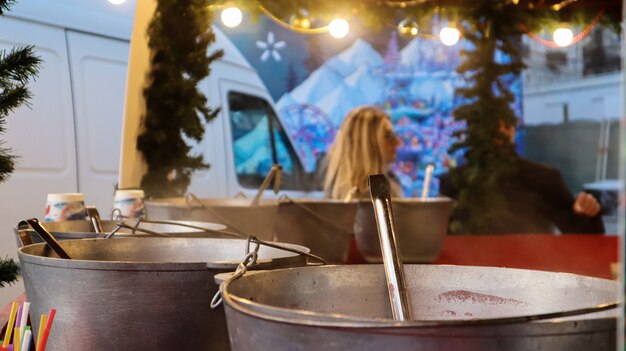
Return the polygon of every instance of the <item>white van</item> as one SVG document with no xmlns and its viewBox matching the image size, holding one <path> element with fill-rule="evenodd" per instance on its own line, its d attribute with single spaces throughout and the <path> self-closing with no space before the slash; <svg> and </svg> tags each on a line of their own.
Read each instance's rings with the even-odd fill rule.
<svg viewBox="0 0 626 351">
<path fill-rule="evenodd" d="M 121 5 L 112 5 L 106 0 L 20 0 L 8 14 L 0 19 L 0 49 L 35 44 L 37 54 L 44 60 L 38 79 L 31 85 L 33 96 L 30 108 L 22 107 L 7 118 L 7 134 L 0 136 L 19 158 L 17 168 L 8 181 L 0 185 L 0 226 L 2 230 L 0 255 L 15 257 L 15 244 L 10 230 L 21 218 L 43 216 L 46 194 L 54 192 L 83 192 L 88 204 L 97 206 L 103 216 L 110 212 L 119 169 L 121 135 L 130 41 L 135 5 L 135 1 L 128 0 Z M 273 118 L 276 155 L 284 170 L 283 187 L 292 196 L 306 196 L 307 178 L 292 143 L 275 114 L 271 97 L 256 72 L 223 33 L 216 29 L 217 44 L 209 50 L 224 49 L 224 57 L 212 65 L 211 75 L 201 83 L 201 89 L 207 96 L 210 107 L 222 107 L 219 116 L 207 125 L 205 138 L 193 151 L 202 153 L 212 168 L 195 174 L 189 191 L 200 197 L 231 197 L 240 192 L 254 194 L 272 163 L 267 118 Z"/>
</svg>

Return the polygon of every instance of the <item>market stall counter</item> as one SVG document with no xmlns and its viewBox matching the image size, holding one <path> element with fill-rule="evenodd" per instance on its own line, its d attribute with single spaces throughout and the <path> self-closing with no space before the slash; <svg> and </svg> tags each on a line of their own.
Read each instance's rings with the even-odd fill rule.
<svg viewBox="0 0 626 351">
<path fill-rule="evenodd" d="M 507 235 L 450 235 L 446 237 L 441 253 L 432 263 L 437 264 L 484 266 L 531 269 L 558 272 L 572 273 L 610 279 L 615 278 L 614 266 L 618 260 L 618 249 L 619 237 L 614 235 L 595 235 L 565 234 L 561 235 L 545 234 L 509 234 Z M 351 264 L 366 263 L 359 253 L 354 242 L 347 262 Z"/>
</svg>

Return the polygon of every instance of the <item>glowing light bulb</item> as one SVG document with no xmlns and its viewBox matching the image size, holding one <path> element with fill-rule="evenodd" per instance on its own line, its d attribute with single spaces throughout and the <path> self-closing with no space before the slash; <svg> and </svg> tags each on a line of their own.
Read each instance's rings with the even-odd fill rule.
<svg viewBox="0 0 626 351">
<path fill-rule="evenodd" d="M 109 2 L 110 3 L 115 5 L 119 5 L 125 2 L 125 0 L 108 0 Z"/>
<path fill-rule="evenodd" d="M 553 36 L 554 41 L 558 46 L 565 47 L 570 45 L 573 41 L 574 35 L 573 37 L 573 32 L 568 28 L 559 28 L 554 31 Z"/>
<path fill-rule="evenodd" d="M 242 13 L 240 9 L 236 7 L 231 7 L 224 9 L 221 13 L 220 17 L 222 22 L 226 27 L 233 28 L 237 26 L 241 23 L 242 19 Z"/>
<path fill-rule="evenodd" d="M 460 32 L 457 28 L 449 27 L 446 27 L 442 28 L 439 34 L 440 39 L 444 45 L 450 46 L 454 45 L 459 41 L 460 37 Z"/>
<path fill-rule="evenodd" d="M 328 28 L 330 35 L 338 39 L 345 37 L 348 34 L 349 30 L 349 23 L 344 19 L 343 19 L 337 18 L 339 19 L 334 19 L 329 23 Z"/>
</svg>

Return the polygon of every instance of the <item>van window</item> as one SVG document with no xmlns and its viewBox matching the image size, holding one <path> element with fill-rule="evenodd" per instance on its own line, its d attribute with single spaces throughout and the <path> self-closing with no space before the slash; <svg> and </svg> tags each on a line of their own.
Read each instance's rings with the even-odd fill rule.
<svg viewBox="0 0 626 351">
<path fill-rule="evenodd" d="M 258 97 L 237 92 L 229 92 L 228 97 L 230 121 L 237 179 L 240 185 L 247 188 L 258 188 L 261 184 L 274 163 L 271 136 L 269 132 L 271 123 L 272 126 L 276 160 L 282 167 L 283 173 L 281 188 L 291 190 L 305 190 L 305 177 L 303 168 L 292 145 L 271 106 L 265 99 Z"/>
</svg>

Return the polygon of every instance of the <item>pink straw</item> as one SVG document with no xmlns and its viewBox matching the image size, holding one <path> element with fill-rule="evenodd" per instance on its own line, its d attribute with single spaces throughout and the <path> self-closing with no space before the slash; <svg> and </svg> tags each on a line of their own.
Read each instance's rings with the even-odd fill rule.
<svg viewBox="0 0 626 351">
<path fill-rule="evenodd" d="M 52 308 L 49 313 L 44 331 L 42 340 L 39 351 L 45 351 L 47 341 L 52 325 L 55 316 L 56 310 Z"/>
</svg>

